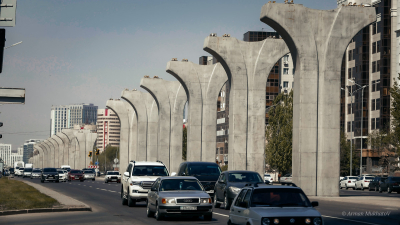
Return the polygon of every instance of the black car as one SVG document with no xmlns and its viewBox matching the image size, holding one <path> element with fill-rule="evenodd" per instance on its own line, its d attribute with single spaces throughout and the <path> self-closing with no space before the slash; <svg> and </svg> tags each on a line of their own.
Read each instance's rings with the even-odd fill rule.
<svg viewBox="0 0 400 225">
<path fill-rule="evenodd" d="M 212 197 L 214 196 L 214 186 L 219 177 L 221 173 L 220 167 L 216 163 L 208 162 L 184 162 L 180 164 L 178 172 L 176 175 L 179 176 L 192 176 L 197 178 L 201 183 L 207 193 Z"/>
<path fill-rule="evenodd" d="M 375 177 L 371 182 L 370 180 L 369 188 L 368 186 L 369 191 L 378 191 L 380 186 L 381 182 L 387 179 L 387 177 L 384 177 L 379 176 Z"/>
<path fill-rule="evenodd" d="M 225 209 L 229 209 L 233 200 L 236 196 L 246 184 L 264 183 L 262 178 L 257 172 L 247 171 L 226 171 L 221 174 L 215 186 L 214 197 L 214 207 L 217 208 L 223 203 Z"/>
<path fill-rule="evenodd" d="M 10 174 L 14 174 L 14 168 L 10 168 L 9 170 Z"/>
<path fill-rule="evenodd" d="M 45 181 L 54 182 L 54 180 L 57 184 L 59 181 L 59 175 L 56 168 L 44 168 L 41 174 L 41 183 L 44 183 Z"/>
<path fill-rule="evenodd" d="M 395 177 L 389 176 L 386 180 L 381 182 L 379 188 L 379 192 L 386 191 L 389 193 L 394 192 L 398 192 L 396 193 L 400 194 L 400 177 Z"/>
</svg>

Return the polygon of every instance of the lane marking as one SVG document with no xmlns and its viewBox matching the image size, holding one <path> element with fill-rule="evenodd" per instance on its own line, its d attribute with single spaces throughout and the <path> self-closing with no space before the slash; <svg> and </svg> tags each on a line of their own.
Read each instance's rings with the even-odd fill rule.
<svg viewBox="0 0 400 225">
<path fill-rule="evenodd" d="M 95 188 L 98 189 L 100 188 Z"/>
<path fill-rule="evenodd" d="M 109 190 L 109 192 L 115 192 L 117 191 L 113 191 Z"/>
<path fill-rule="evenodd" d="M 88 186 L 91 187 L 93 186 Z"/>
<path fill-rule="evenodd" d="M 214 212 L 213 213 L 213 214 L 220 215 L 220 216 L 229 217 L 229 215 L 222 214 Z"/>
<path fill-rule="evenodd" d="M 322 217 L 324 217 L 336 219 L 348 221 L 353 222 L 364 224 L 373 225 L 379 225 L 381 224 L 370 223 L 361 221 L 346 219 L 337 217 L 327 216 L 326 215 L 322 215 Z"/>
</svg>

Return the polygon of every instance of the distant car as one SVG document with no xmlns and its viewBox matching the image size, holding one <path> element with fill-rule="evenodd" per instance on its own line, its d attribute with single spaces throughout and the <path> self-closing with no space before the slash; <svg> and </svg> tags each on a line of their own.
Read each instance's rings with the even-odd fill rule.
<svg viewBox="0 0 400 225">
<path fill-rule="evenodd" d="M 25 168 L 23 172 L 22 171 L 22 176 L 23 178 L 28 177 L 30 177 L 33 170 L 32 168 Z"/>
<path fill-rule="evenodd" d="M 318 206 L 318 202 L 311 202 L 299 187 L 289 186 L 273 186 L 261 184 L 244 187 L 234 200 L 230 210 L 229 216 L 228 225 L 234 224 L 243 225 L 261 225 L 284 224 L 308 224 L 321 225 L 323 222 L 321 215 L 314 207 Z"/>
<path fill-rule="evenodd" d="M 280 178 L 280 183 L 283 185 L 292 183 L 292 174 L 287 174 L 283 176 Z"/>
<path fill-rule="evenodd" d="M 37 169 L 33 169 L 30 177 L 31 179 L 36 178 L 40 178 L 41 176 L 42 171 Z"/>
<path fill-rule="evenodd" d="M 379 188 L 379 192 L 382 193 L 383 191 L 387 191 L 387 193 L 396 192 L 399 194 L 400 194 L 400 177 L 396 177 L 388 176 L 387 179 L 381 182 Z"/>
<path fill-rule="evenodd" d="M 57 184 L 59 181 L 59 175 L 56 169 L 54 168 L 44 168 L 41 174 L 41 183 L 44 183 L 45 181 L 54 182 L 54 180 Z"/>
<path fill-rule="evenodd" d="M 214 207 L 219 208 L 223 204 L 225 209 L 229 209 L 233 200 L 236 196 L 246 184 L 264 183 L 262 178 L 257 172 L 247 171 L 226 171 L 222 172 L 218 180 L 215 185 L 214 198 Z"/>
<path fill-rule="evenodd" d="M 379 187 L 382 181 L 384 181 L 388 178 L 386 177 L 376 176 L 378 177 L 375 177 L 371 182 L 370 180 L 369 188 L 368 186 L 369 191 L 379 191 Z"/>
<path fill-rule="evenodd" d="M 93 170 L 83 170 L 84 175 L 84 179 L 86 180 L 90 180 L 95 181 L 95 172 L 94 174 Z"/>
<path fill-rule="evenodd" d="M 65 177 L 67 177 L 63 170 L 61 169 L 57 169 L 57 171 L 59 175 L 59 180 L 63 182 L 66 182 L 67 178 Z"/>
<path fill-rule="evenodd" d="M 340 176 L 340 181 L 344 179 L 344 177 Z"/>
<path fill-rule="evenodd" d="M 353 188 L 354 191 L 355 189 L 355 184 L 358 178 L 359 177 L 353 176 L 345 176 L 343 180 L 341 181 L 340 181 L 339 185 L 340 189 L 345 188 L 346 188 L 347 191 L 348 189 L 349 188 Z"/>
<path fill-rule="evenodd" d="M 359 178 L 358 179 L 355 184 L 355 188 L 356 190 L 360 189 L 364 191 L 364 189 L 368 188 L 370 183 L 375 177 L 373 176 L 362 176 Z"/>
<path fill-rule="evenodd" d="M 84 182 L 84 178 L 83 171 L 81 170 L 70 170 L 67 177 L 67 179 L 70 183 L 73 180 L 79 180 L 80 182 Z"/>
<path fill-rule="evenodd" d="M 15 175 L 18 176 L 22 176 L 24 169 L 24 167 L 18 167 L 20 168 L 16 169 Z"/>
<path fill-rule="evenodd" d="M 268 181 L 271 185 L 273 181 L 273 177 L 269 174 L 265 173 L 264 176 L 264 182 L 267 181 Z"/>
<path fill-rule="evenodd" d="M 173 177 L 161 177 L 156 180 L 149 191 L 147 201 L 147 216 L 150 217 L 155 216 L 156 220 L 160 220 L 167 216 L 180 216 L 178 217 L 187 216 L 204 216 L 204 220 L 208 221 L 212 221 L 212 200 L 199 181 L 199 180 L 194 177 L 185 177 L 175 176 Z"/>
<path fill-rule="evenodd" d="M 9 170 L 10 174 L 14 174 L 14 168 L 10 168 Z"/>
<path fill-rule="evenodd" d="M 121 183 L 121 176 L 119 172 L 117 171 L 107 171 L 107 172 L 104 179 L 105 183 L 112 182 Z"/>
</svg>

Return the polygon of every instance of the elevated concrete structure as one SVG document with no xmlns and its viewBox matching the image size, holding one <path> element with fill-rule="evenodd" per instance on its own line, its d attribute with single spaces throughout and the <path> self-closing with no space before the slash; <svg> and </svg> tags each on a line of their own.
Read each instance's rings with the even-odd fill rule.
<svg viewBox="0 0 400 225">
<path fill-rule="evenodd" d="M 58 163 L 59 164 L 58 160 L 59 156 L 59 146 L 57 142 L 52 138 L 54 137 L 50 137 L 49 139 L 48 137 L 48 141 L 53 145 L 54 149 L 54 156 L 52 160 L 54 160 L 54 166 L 55 168 L 59 168 L 59 167 Z M 54 134 L 53 136 L 55 136 Z"/>
<path fill-rule="evenodd" d="M 156 102 L 152 96 L 148 93 L 142 93 L 142 97 L 146 107 L 147 117 L 147 145 L 146 160 L 149 161 L 156 161 L 158 158 L 158 144 L 157 139 L 158 141 L 158 121 L 159 123 L 158 116 L 158 107 Z"/>
<path fill-rule="evenodd" d="M 183 62 L 172 61 L 167 63 L 167 72 L 174 76 L 183 86 L 187 95 L 188 103 L 188 124 L 187 161 L 202 161 L 215 162 L 216 137 L 217 111 L 217 105 L 218 95 L 222 87 L 228 79 L 226 72 L 220 63 L 212 65 L 200 65 L 190 62 L 183 61 Z"/>
<path fill-rule="evenodd" d="M 267 39 L 257 42 L 244 42 L 232 37 L 218 37 L 210 36 L 205 39 L 204 46 L 204 50 L 213 55 L 223 66 L 228 76 L 231 87 L 230 91 L 229 122 L 229 147 L 228 164 L 229 170 L 249 170 L 256 171 L 263 175 L 265 168 L 265 120 L 266 98 L 265 90 L 269 73 L 278 60 L 288 53 L 289 51 L 284 41 L 280 39 Z"/>
<path fill-rule="evenodd" d="M 293 163 L 292 167 L 294 183 L 302 188 L 308 196 L 339 196 L 337 181 L 339 176 L 340 158 L 340 126 L 340 71 L 344 52 L 351 39 L 363 28 L 376 20 L 375 8 L 355 6 L 341 6 L 333 10 L 318 10 L 306 8 L 302 5 L 293 4 L 267 3 L 262 8 L 260 19 L 278 32 L 285 41 L 289 48 L 296 68 L 294 86 L 293 149 Z"/>
<path fill-rule="evenodd" d="M 134 159 L 136 154 L 136 145 L 132 146 L 129 146 L 130 139 L 138 137 L 136 131 L 131 130 L 131 125 L 133 120 L 135 120 L 134 110 L 132 108 L 128 103 L 118 99 L 116 100 L 107 100 L 106 107 L 112 110 L 118 117 L 120 121 L 120 141 L 119 148 L 120 160 L 119 162 L 120 166 L 119 170 L 121 174 L 126 171 L 128 164 L 129 166 L 129 161 Z M 133 147 L 135 149 L 129 149 Z"/>
<path fill-rule="evenodd" d="M 64 145 L 63 146 L 63 154 L 59 156 L 63 158 L 61 160 L 60 158 L 61 165 L 69 165 L 69 153 L 70 141 L 67 135 L 61 132 L 59 132 L 55 135 L 62 140 Z"/>
<path fill-rule="evenodd" d="M 49 162 L 48 162 L 49 167 L 55 167 L 54 161 L 55 155 L 55 148 L 52 142 L 49 141 L 49 137 L 48 139 L 44 140 L 44 144 L 47 145 L 49 152 L 49 159 L 48 157 Z"/>
<path fill-rule="evenodd" d="M 125 89 L 121 94 L 121 98 L 127 101 L 131 106 L 135 112 L 136 116 L 137 132 L 136 145 L 137 143 L 136 152 L 136 157 L 132 159 L 139 161 L 147 161 L 147 111 L 145 103 L 142 97 L 142 92 L 138 91 L 135 89 L 130 91 L 129 89 Z M 130 128 L 133 129 L 135 128 Z"/>
<path fill-rule="evenodd" d="M 89 132 L 90 131 L 79 130 L 75 135 L 78 142 L 78 146 L 77 146 L 75 154 L 76 158 L 76 162 L 77 164 L 76 169 L 80 169 L 87 168 L 88 165 L 86 165 L 86 158 L 88 158 L 89 157 L 85 154 L 86 152 L 86 137 L 85 132 Z"/>
<path fill-rule="evenodd" d="M 45 153 L 45 167 L 51 167 L 50 161 L 51 157 L 51 154 L 49 146 L 48 146 L 44 141 L 40 143 L 42 148 L 44 149 Z"/>
<path fill-rule="evenodd" d="M 177 81 L 168 81 L 158 78 L 142 78 L 141 83 L 141 87 L 148 91 L 152 95 L 156 102 L 158 107 L 159 130 L 158 143 L 158 160 L 161 160 L 167 167 L 171 171 L 176 171 L 182 161 L 182 139 L 183 111 L 186 101 L 187 101 L 186 94 L 181 84 Z"/>
<path fill-rule="evenodd" d="M 34 147 L 34 149 L 38 151 L 39 152 L 36 164 L 36 167 L 43 168 L 44 168 L 44 151 L 39 144 L 35 144 Z"/>
<path fill-rule="evenodd" d="M 39 154 L 42 154 L 42 158 L 41 156 L 42 162 L 42 168 L 49 166 L 47 164 L 48 161 L 47 160 L 48 153 L 47 152 L 47 147 L 46 149 L 42 142 L 41 142 L 37 144 L 37 146 L 39 150 Z"/>
<path fill-rule="evenodd" d="M 64 164 L 63 163 L 64 149 L 64 145 L 65 145 L 63 140 L 58 136 L 56 135 L 51 136 L 52 139 L 57 142 L 58 146 L 58 158 L 57 156 L 58 163 L 56 165 L 57 168 L 60 168 L 62 164 L 63 165 L 66 165 Z"/>
<path fill-rule="evenodd" d="M 93 156 L 94 154 L 94 145 L 96 141 L 97 137 L 97 133 L 93 133 L 87 132 L 86 134 L 85 132 L 86 138 L 86 143 L 85 164 L 87 168 L 87 165 L 90 165 L 90 160 L 92 160 L 88 157 L 87 156 L 89 153 L 89 151 L 92 151 Z"/>
<path fill-rule="evenodd" d="M 66 135 L 69 141 L 68 150 L 68 164 L 65 165 L 70 165 L 71 168 L 75 169 L 75 156 L 76 138 L 74 132 L 70 129 L 63 129 L 62 132 L 65 136 Z"/>
</svg>

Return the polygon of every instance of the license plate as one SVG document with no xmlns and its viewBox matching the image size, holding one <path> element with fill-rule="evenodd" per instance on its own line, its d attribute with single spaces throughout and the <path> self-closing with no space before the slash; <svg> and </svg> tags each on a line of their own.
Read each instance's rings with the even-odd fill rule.
<svg viewBox="0 0 400 225">
<path fill-rule="evenodd" d="M 208 193 L 214 193 L 214 190 L 208 190 L 210 191 L 205 191 Z"/>
<path fill-rule="evenodd" d="M 197 210 L 197 206 L 182 206 L 181 205 L 180 210 Z"/>
<path fill-rule="evenodd" d="M 116 179 L 112 179 L 112 181 L 118 181 Z"/>
</svg>

